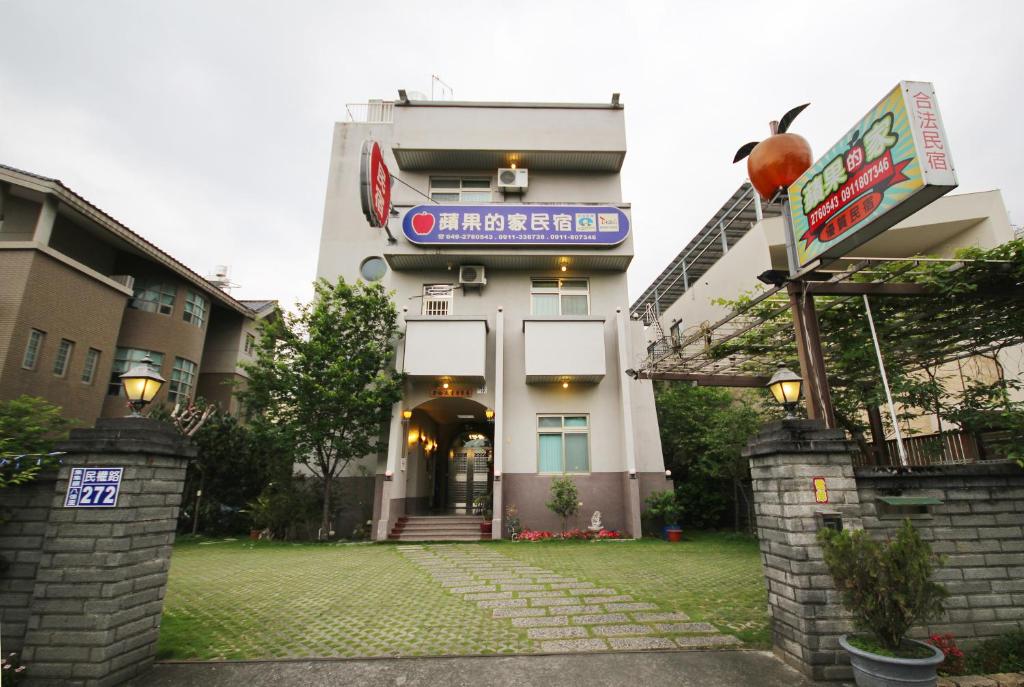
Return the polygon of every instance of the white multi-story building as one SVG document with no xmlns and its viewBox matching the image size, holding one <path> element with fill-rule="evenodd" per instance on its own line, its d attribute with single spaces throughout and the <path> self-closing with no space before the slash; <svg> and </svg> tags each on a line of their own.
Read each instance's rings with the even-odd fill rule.
<svg viewBox="0 0 1024 687">
<path fill-rule="evenodd" d="M 572 526 L 588 526 L 594 511 L 601 511 L 603 525 L 638 536 L 643 497 L 667 486 L 650 382 L 631 380 L 625 373 L 644 352 L 643 331 L 630 317 L 625 273 L 633 256 L 630 208 L 621 198 L 620 171 L 626 151 L 623 109 L 616 96 L 608 104 L 571 104 L 419 101 L 402 97 L 349 108 L 350 120 L 335 126 L 317 275 L 327 279 L 379 281 L 394 292 L 402 332 L 396 366 L 407 375 L 403 400 L 392 412 L 387 453 L 367 457 L 344 477 L 348 505 L 372 501 L 373 537 L 379 539 L 401 530 L 406 517 L 471 513 L 475 496 L 493 493 L 494 537 L 502 536 L 504 509 L 514 505 L 525 528 L 558 529 L 562 522 L 545 506 L 552 477 L 568 474 L 576 481 L 583 506 Z M 360 203 L 360 159 L 365 140 L 378 141 L 394 177 L 389 232 L 368 227 Z M 439 532 L 445 521 L 416 521 Z"/>
</svg>

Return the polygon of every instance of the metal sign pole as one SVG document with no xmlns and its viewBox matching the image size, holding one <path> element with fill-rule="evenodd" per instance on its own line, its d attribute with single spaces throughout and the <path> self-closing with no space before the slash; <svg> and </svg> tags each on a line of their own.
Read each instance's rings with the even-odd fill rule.
<svg viewBox="0 0 1024 687">
<path fill-rule="evenodd" d="M 896 437 L 899 456 L 902 467 L 908 466 L 908 462 L 899 426 L 883 360 L 874 324 L 868 297 L 865 293 L 863 298 L 870 330 L 877 357 L 882 380 L 887 400 L 888 406 Z"/>
<path fill-rule="evenodd" d="M 788 191 L 784 189 L 782 192 L 784 194 L 782 204 L 782 214 L 784 222 L 784 237 L 788 264 L 789 274 L 791 278 L 797 274 L 798 270 L 798 265 L 789 198 Z"/>
</svg>

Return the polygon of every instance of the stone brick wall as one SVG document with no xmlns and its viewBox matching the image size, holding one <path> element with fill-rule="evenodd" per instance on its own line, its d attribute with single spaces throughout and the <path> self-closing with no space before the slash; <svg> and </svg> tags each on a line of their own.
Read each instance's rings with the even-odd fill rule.
<svg viewBox="0 0 1024 687">
<path fill-rule="evenodd" d="M 29 608 L 35 584 L 37 566 L 42 554 L 42 545 L 57 476 L 54 472 L 40 475 L 31 482 L 16 488 L 7 488 L 0 490 L 0 571 L 0 630 L 4 652 L 21 652 L 29 616 Z"/>
<path fill-rule="evenodd" d="M 945 616 L 926 628 L 916 629 L 912 636 L 921 637 L 934 632 L 951 632 L 965 645 L 1024 627 L 1024 471 L 1010 461 L 911 468 L 903 474 L 876 468 L 858 468 L 856 473 L 865 529 L 880 538 L 891 534 L 909 516 L 915 527 L 936 552 L 945 556 L 945 563 L 936 576 L 950 592 Z M 943 503 L 922 507 L 928 512 L 917 514 L 888 514 L 879 499 L 884 496 L 933 497 Z"/>
<path fill-rule="evenodd" d="M 95 429 L 74 430 L 69 441 L 60 449 L 68 451 L 57 474 L 26 489 L 13 489 L 3 496 L 15 516 L 4 531 L 22 532 L 4 543 L 25 563 L 12 568 L 16 576 L 2 578 L 6 606 L 7 589 L 12 591 L 9 607 L 4 607 L 4 644 L 13 648 L 20 645 L 22 662 L 29 667 L 27 685 L 118 685 L 146 672 L 153 661 L 187 461 L 196 451 L 170 425 L 142 418 L 100 420 Z M 116 508 L 65 508 L 63 504 L 71 470 L 75 467 L 124 467 Z"/>
<path fill-rule="evenodd" d="M 840 430 L 826 430 L 813 420 L 785 420 L 767 425 L 745 450 L 751 467 L 757 529 L 767 586 L 775 652 L 783 660 L 814 680 L 850 679 L 852 675 L 845 653 L 838 645 L 838 636 L 850 630 L 851 626 L 824 563 L 821 549 L 815 541 L 823 513 L 843 517 L 843 528 L 860 527 L 860 507 L 851 458 L 852 448 Z M 814 477 L 826 477 L 829 494 L 829 504 L 816 504 L 812 482 Z"/>
</svg>

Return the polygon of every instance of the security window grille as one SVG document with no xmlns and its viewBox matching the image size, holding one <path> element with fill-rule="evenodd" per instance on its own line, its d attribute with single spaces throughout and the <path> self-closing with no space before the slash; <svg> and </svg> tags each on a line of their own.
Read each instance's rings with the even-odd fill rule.
<svg viewBox="0 0 1024 687">
<path fill-rule="evenodd" d="M 251 334 L 245 334 L 244 352 L 247 354 L 252 354 L 254 350 L 255 346 L 255 336 Z"/>
<path fill-rule="evenodd" d="M 681 331 L 681 322 L 676 322 L 671 325 L 670 330 L 670 338 L 673 345 L 678 345 L 680 341 Z"/>
<path fill-rule="evenodd" d="M 74 343 L 66 339 L 61 339 L 54 362 L 53 371 L 54 376 L 64 377 L 67 371 L 70 359 L 73 351 Z"/>
<path fill-rule="evenodd" d="M 189 322 L 200 328 L 204 326 L 208 304 L 207 299 L 202 295 L 194 291 L 189 290 L 185 300 L 183 317 L 184 321 Z"/>
<path fill-rule="evenodd" d="M 589 315 L 589 282 L 585 279 L 533 279 L 531 283 L 531 313 L 536 316 L 570 316 Z"/>
<path fill-rule="evenodd" d="M 130 304 L 132 308 L 168 315 L 172 314 L 176 295 L 176 286 L 153 280 L 137 280 L 134 287 L 134 296 Z"/>
<path fill-rule="evenodd" d="M 186 359 L 176 357 L 169 384 L 168 399 L 173 403 L 180 403 L 187 404 L 190 400 L 195 378 L 197 368 L 196 364 Z"/>
<path fill-rule="evenodd" d="M 585 415 L 538 415 L 538 473 L 586 473 L 590 472 L 589 459 L 589 417 Z"/>
<path fill-rule="evenodd" d="M 452 314 L 453 294 L 454 290 L 452 284 L 428 284 L 423 286 L 423 299 L 422 314 L 433 316 L 446 316 Z"/>
<path fill-rule="evenodd" d="M 45 333 L 39 330 L 31 329 L 23 358 L 22 368 L 33 370 L 36 368 L 43 342 L 45 337 Z"/>
<path fill-rule="evenodd" d="M 446 178 L 430 178 L 430 198 L 439 202 L 491 202 L 492 198 L 491 182 L 490 178 L 463 178 L 450 177 Z"/>
<path fill-rule="evenodd" d="M 123 390 L 120 375 L 148 356 L 152 362 L 152 367 L 158 372 L 162 367 L 164 354 L 160 352 L 150 351 L 142 349 L 126 348 L 118 347 L 112 365 L 110 380 L 108 384 L 108 395 L 115 396 L 123 395 Z"/>
<path fill-rule="evenodd" d="M 100 351 L 91 347 L 87 352 L 84 363 L 81 379 L 82 383 L 91 385 L 94 381 L 100 355 Z"/>
</svg>

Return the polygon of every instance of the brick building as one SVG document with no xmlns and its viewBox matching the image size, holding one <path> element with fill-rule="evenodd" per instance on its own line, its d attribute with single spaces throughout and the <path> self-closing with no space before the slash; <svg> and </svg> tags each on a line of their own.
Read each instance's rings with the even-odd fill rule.
<svg viewBox="0 0 1024 687">
<path fill-rule="evenodd" d="M 96 418 L 124 415 L 125 403 L 117 375 L 148 355 L 167 381 L 155 402 L 187 402 L 199 396 L 219 404 L 226 412 L 238 412 L 231 384 L 246 377 L 239 364 L 252 354 L 258 321 L 276 314 L 276 301 L 239 301 L 91 204 L 59 181 L 0 165 L 0 401 L 28 394 L 45 398 L 63 408 L 65 416 L 90 425 Z"/>
</svg>

